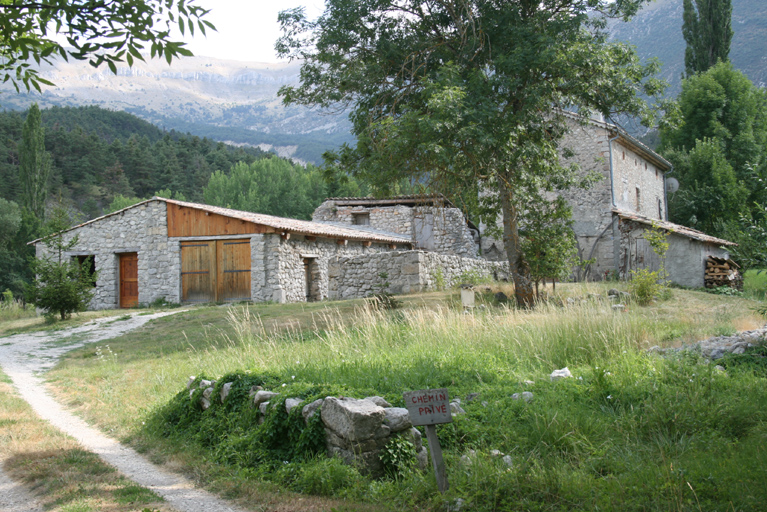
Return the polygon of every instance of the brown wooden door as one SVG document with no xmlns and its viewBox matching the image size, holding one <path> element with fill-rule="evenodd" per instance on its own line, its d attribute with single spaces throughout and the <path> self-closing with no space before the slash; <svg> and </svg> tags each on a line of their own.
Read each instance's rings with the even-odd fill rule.
<svg viewBox="0 0 767 512">
<path fill-rule="evenodd" d="M 181 268 L 182 302 L 214 302 L 216 298 L 216 260 L 215 241 L 181 242 Z"/>
<path fill-rule="evenodd" d="M 138 290 L 138 257 L 137 253 L 125 253 L 119 255 L 119 306 L 123 308 L 135 307 L 138 303 L 139 288 Z"/>
<path fill-rule="evenodd" d="M 249 240 L 217 240 L 217 302 L 251 300 L 251 257 Z"/>
<path fill-rule="evenodd" d="M 181 264 L 182 302 L 225 302 L 251 299 L 251 267 L 250 240 L 228 240 L 190 241 L 181 243 Z"/>
</svg>

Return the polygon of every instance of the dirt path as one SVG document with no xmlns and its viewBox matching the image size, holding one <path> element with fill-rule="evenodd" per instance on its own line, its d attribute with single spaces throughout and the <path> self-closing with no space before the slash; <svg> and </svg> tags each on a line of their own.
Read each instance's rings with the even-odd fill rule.
<svg viewBox="0 0 767 512">
<path fill-rule="evenodd" d="M 192 483 L 183 477 L 166 471 L 152 464 L 135 452 L 87 425 L 84 421 L 63 409 L 47 392 L 40 374 L 52 367 L 61 355 L 84 344 L 114 338 L 143 325 L 150 320 L 174 313 L 169 311 L 147 315 L 134 315 L 130 319 L 117 321 L 113 318 L 102 318 L 79 327 L 56 332 L 39 332 L 12 336 L 0 339 L 0 367 L 11 378 L 21 397 L 29 403 L 38 415 L 82 444 L 84 448 L 99 455 L 103 460 L 112 465 L 133 481 L 154 491 L 180 512 L 245 512 L 240 508 L 236 507 L 200 489 L 196 489 Z M 37 512 L 42 510 L 39 505 L 22 486 L 16 484 L 4 474 L 0 464 L 0 512 Z"/>
</svg>

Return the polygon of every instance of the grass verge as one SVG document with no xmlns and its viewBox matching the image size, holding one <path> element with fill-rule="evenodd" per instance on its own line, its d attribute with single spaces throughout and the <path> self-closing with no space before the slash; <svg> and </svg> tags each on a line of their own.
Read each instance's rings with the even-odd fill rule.
<svg viewBox="0 0 767 512">
<path fill-rule="evenodd" d="M 38 418 L 27 404 L 17 396 L 7 376 L 0 371 L 0 456 L 4 471 L 16 480 L 23 483 L 41 502 L 46 511 L 57 512 L 89 512 L 93 511 L 128 512 L 139 510 L 169 511 L 160 498 L 151 491 L 137 485 L 122 476 L 112 467 L 104 463 L 95 455 L 82 449 L 76 442 Z"/>
<path fill-rule="evenodd" d="M 676 289 L 668 302 L 614 311 L 605 297 L 607 285 L 558 285 L 558 292 L 577 298 L 565 307 L 542 306 L 532 312 L 491 307 L 466 315 L 456 307 L 454 293 L 404 297 L 406 308 L 389 313 L 372 312 L 359 301 L 333 304 L 270 305 L 230 308 L 205 308 L 165 318 L 103 346 L 74 351 L 50 376 L 64 398 L 80 406 L 85 416 L 155 457 L 201 475 L 215 491 L 250 499 L 253 488 L 279 502 L 282 491 L 293 490 L 345 498 L 349 507 L 367 503 L 398 510 L 438 510 L 460 497 L 474 510 L 759 510 L 767 500 L 767 395 L 764 372 L 758 365 L 734 364 L 723 374 L 695 356 L 663 359 L 643 351 L 652 345 L 671 346 L 761 326 L 765 321 L 753 313 L 751 300 Z M 449 495 L 439 496 L 431 474 L 402 470 L 395 479 L 372 481 L 325 459 L 281 458 L 287 447 L 266 450 L 263 440 L 275 421 L 245 429 L 242 421 L 215 407 L 193 418 L 183 386 L 189 374 L 218 379 L 228 374 L 256 380 L 287 395 L 308 398 L 320 390 L 360 397 L 378 393 L 401 407 L 403 390 L 448 386 L 452 397 L 480 393 L 480 398 L 464 405 L 467 413 L 440 430 L 451 483 Z M 553 369 L 568 366 L 577 378 L 552 383 L 546 378 Z M 531 403 L 510 398 L 521 390 L 534 392 Z M 510 456 L 511 464 L 491 455 L 495 449 Z M 189 420 L 182 429 L 179 416 Z"/>
</svg>

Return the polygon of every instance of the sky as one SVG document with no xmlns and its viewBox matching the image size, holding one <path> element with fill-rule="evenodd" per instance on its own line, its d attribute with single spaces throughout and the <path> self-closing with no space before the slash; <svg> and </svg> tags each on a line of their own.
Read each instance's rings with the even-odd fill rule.
<svg viewBox="0 0 767 512">
<path fill-rule="evenodd" d="M 314 18 L 320 14 L 324 5 L 323 0 L 195 0 L 195 4 L 211 10 L 205 18 L 216 26 L 218 32 L 208 31 L 206 37 L 195 31 L 194 37 L 190 37 L 188 31 L 184 38 L 189 49 L 196 55 L 244 61 L 275 62 L 279 60 L 274 50 L 274 44 L 280 34 L 277 16 L 281 10 L 300 6 L 304 6 L 310 18 Z"/>
</svg>

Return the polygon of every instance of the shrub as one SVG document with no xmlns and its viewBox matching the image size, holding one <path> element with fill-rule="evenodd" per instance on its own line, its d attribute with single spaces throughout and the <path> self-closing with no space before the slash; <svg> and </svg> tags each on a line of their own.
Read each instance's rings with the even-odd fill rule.
<svg viewBox="0 0 767 512">
<path fill-rule="evenodd" d="M 631 279 L 629 283 L 629 290 L 633 298 L 641 305 L 647 305 L 660 295 L 665 286 L 660 282 L 661 278 L 659 271 L 653 271 L 645 268 L 631 271 Z"/>
</svg>

